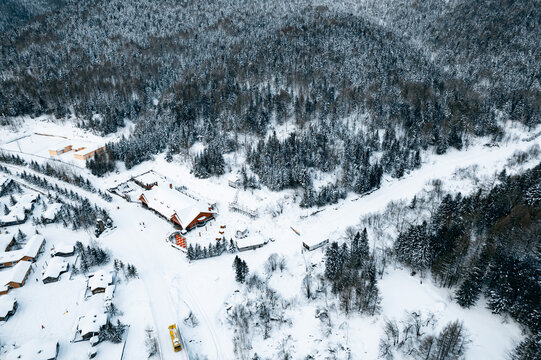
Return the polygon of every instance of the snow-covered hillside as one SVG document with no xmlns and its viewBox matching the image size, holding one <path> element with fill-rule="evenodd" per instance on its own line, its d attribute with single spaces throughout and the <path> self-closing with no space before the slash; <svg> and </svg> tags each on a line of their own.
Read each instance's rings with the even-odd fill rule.
<svg viewBox="0 0 541 360">
<path fill-rule="evenodd" d="M 530 159 L 519 166 L 510 166 L 510 160 L 517 151 L 527 151 L 540 145 L 541 140 L 515 128 L 508 131 L 514 135 L 497 146 L 489 146 L 481 139 L 463 151 L 453 150 L 442 156 L 428 155 L 421 168 L 410 172 L 400 179 L 386 178 L 380 188 L 364 196 L 352 195 L 334 205 L 305 209 L 299 208 L 300 194 L 293 190 L 274 192 L 264 189 L 238 192 L 228 184 L 228 175 L 206 179 L 196 179 L 186 166 L 177 162 L 168 162 L 161 156 L 130 169 L 98 178 L 79 170 L 96 188 L 104 191 L 149 170 L 159 172 L 175 186 L 182 186 L 217 204 L 218 214 L 213 222 L 186 234 L 187 243 L 205 246 L 212 240 L 211 227 L 223 227 L 231 231 L 248 229 L 248 237 L 257 236 L 267 240 L 263 247 L 239 253 L 226 253 L 206 259 L 189 261 L 184 253 L 165 240 L 174 229 L 171 222 L 144 208 L 137 200 L 129 202 L 115 195 L 110 203 L 91 192 L 42 174 L 51 182 L 86 197 L 107 211 L 115 225 L 96 238 L 92 231 L 67 229 L 59 223 L 45 224 L 27 223 L 2 228 L 2 233 L 33 233 L 38 230 L 47 240 L 46 249 L 34 264 L 26 285 L 10 291 L 20 305 L 14 316 L 0 326 L 1 353 L 8 355 L 37 339 L 60 342 L 59 359 L 83 358 L 91 346 L 86 342 L 72 343 L 80 317 L 92 311 L 103 312 L 101 294 L 88 296 L 85 277 L 101 268 L 116 274 L 115 304 L 120 312 L 113 317 L 130 326 L 123 336 L 121 345 L 104 342 L 98 345 L 97 359 L 123 359 L 145 359 L 147 333 L 156 333 L 161 359 L 175 359 L 181 356 L 173 351 L 168 326 L 177 323 L 185 346 L 184 355 L 194 359 L 218 359 L 251 358 L 257 353 L 261 358 L 331 358 L 376 359 L 379 353 L 379 344 L 387 320 L 402 320 L 413 312 L 435 317 L 426 331 L 437 334 L 448 322 L 462 320 L 470 341 L 465 358 L 480 359 L 503 359 L 521 337 L 521 328 L 511 319 L 490 313 L 483 300 L 470 309 L 462 309 L 453 299 L 453 291 L 436 285 L 429 276 L 410 275 L 410 271 L 394 263 L 387 264 L 379 281 L 381 301 L 380 310 L 373 316 L 342 312 L 337 297 L 323 290 L 316 280 L 324 273 L 323 248 L 307 252 L 302 245 L 303 241 L 331 240 L 341 242 L 347 238 L 346 229 L 359 227 L 362 218 L 385 210 L 389 203 L 403 200 L 408 203 L 437 179 L 441 180 L 443 191 L 468 193 L 481 184 L 490 187 L 499 171 L 519 172 L 536 164 L 537 159 Z M 50 261 L 50 248 L 67 242 L 73 244 L 78 240 L 85 245 L 95 244 L 110 251 L 110 263 L 89 270 L 88 274 L 66 273 L 54 284 L 42 284 L 41 273 Z M 33 172 L 18 164 L 3 164 L 9 172 L 0 174 L 21 184 L 24 192 L 35 192 L 30 186 L 41 192 L 42 200 L 33 210 L 32 217 L 38 218 L 54 206 L 54 194 L 29 183 L 18 176 L 19 171 Z M 250 274 L 259 275 L 246 285 L 236 282 L 233 261 L 236 256 L 247 262 Z M 239 202 L 258 210 L 258 217 L 253 219 L 229 209 L 229 204 L 237 195 Z M 114 266 L 112 258 L 136 266 L 138 277 L 132 278 Z M 323 291 L 313 299 L 306 299 L 305 277 L 308 272 L 314 280 L 313 288 Z M 264 330 L 258 308 L 264 303 L 270 303 L 270 325 Z M 369 227 L 370 246 L 372 250 L 382 247 Z M 243 335 L 234 323 L 243 317 L 247 322 Z M 234 173 L 241 167 L 238 158 L 228 164 Z M 269 269 L 269 256 L 280 263 L 275 270 Z M 19 154 L 28 161 L 37 159 L 31 152 Z M 9 196 L 0 198 L 1 204 L 9 204 Z M 28 131 L 37 131 L 41 124 L 37 122 Z M 474 169 L 473 176 L 462 176 L 469 169 Z M 244 315 L 238 313 L 241 307 L 249 312 Z M 10 133 L 10 140 L 22 133 Z"/>
</svg>

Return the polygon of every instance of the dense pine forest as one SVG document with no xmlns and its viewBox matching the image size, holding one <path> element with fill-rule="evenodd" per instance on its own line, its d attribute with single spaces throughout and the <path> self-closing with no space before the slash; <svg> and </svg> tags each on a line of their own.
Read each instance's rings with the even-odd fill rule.
<svg viewBox="0 0 541 360">
<path fill-rule="evenodd" d="M 391 1 L 345 2 L 273 1 L 115 1 L 45 1 L 27 2 L 25 15 L 13 10 L 5 12 L 18 26 L 6 26 L 0 47 L 0 113 L 5 124 L 14 116 L 50 114 L 60 118 L 76 114 L 80 126 L 105 134 L 115 131 L 129 121 L 136 124 L 133 133 L 110 147 L 109 154 L 129 168 L 163 151 L 171 158 L 200 140 L 213 150 L 195 160 L 194 171 L 204 177 L 222 172 L 222 153 L 244 150 L 250 170 L 270 189 L 302 187 L 310 204 L 332 201 L 340 195 L 311 196 L 310 174 L 316 171 L 339 173 L 333 184 L 344 190 L 362 193 L 377 187 L 383 173 L 398 177 L 421 164 L 420 151 L 431 147 L 438 153 L 467 145 L 472 136 L 490 135 L 497 142 L 502 135 L 499 119 L 514 119 L 528 126 L 539 124 L 541 104 L 539 29 L 540 7 L 529 1 Z M 111 164 L 92 164 L 96 174 L 109 170 Z M 272 130 L 282 125 L 291 129 L 284 135 L 273 135 Z"/>
<path fill-rule="evenodd" d="M 541 243 L 539 239 L 541 195 L 541 164 L 519 176 L 507 176 L 504 172 L 499 175 L 501 183 L 485 194 L 481 190 L 467 197 L 446 195 L 428 222 L 411 226 L 398 236 L 394 245 L 394 251 L 398 260 L 410 267 L 413 272 L 430 272 L 432 276 L 441 286 L 456 288 L 456 300 L 462 307 L 470 307 L 476 304 L 482 295 L 486 296 L 488 306 L 495 314 L 508 314 L 529 329 L 530 336 L 516 350 L 515 358 L 532 359 L 539 354 L 539 338 L 541 330 L 541 316 L 539 309 L 541 294 Z"/>
</svg>

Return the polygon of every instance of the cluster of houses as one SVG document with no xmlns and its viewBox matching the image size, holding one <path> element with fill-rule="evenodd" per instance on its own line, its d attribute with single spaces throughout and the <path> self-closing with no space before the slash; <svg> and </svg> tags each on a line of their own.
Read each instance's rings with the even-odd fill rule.
<svg viewBox="0 0 541 360">
<path fill-rule="evenodd" d="M 77 326 L 77 336 L 82 340 L 89 340 L 93 343 L 97 342 L 97 337 L 102 329 L 106 326 L 109 320 L 109 315 L 105 310 L 112 300 L 114 296 L 115 286 L 113 273 L 102 269 L 88 276 L 87 289 L 91 294 L 85 303 L 87 308 L 79 319 Z M 104 294 L 101 296 L 95 296 L 99 294 Z M 98 304 L 103 301 L 101 306 Z"/>
<path fill-rule="evenodd" d="M 42 235 L 38 234 L 32 236 L 23 248 L 16 250 L 10 250 L 15 243 L 15 238 L 13 234 L 0 234 L 0 269 L 4 269 L 0 271 L 0 295 L 8 294 L 10 289 L 23 287 L 31 271 L 31 265 L 37 258 L 44 248 L 45 243 L 45 239 Z"/>
<path fill-rule="evenodd" d="M 76 145 L 70 143 L 66 143 L 61 145 L 57 148 L 48 150 L 50 156 L 56 157 L 62 155 L 66 153 L 73 153 L 74 158 L 80 160 L 88 160 L 96 156 L 96 154 L 100 154 L 105 152 L 105 146 L 91 143 L 78 142 Z"/>
<path fill-rule="evenodd" d="M 7 204 L 2 204 L 0 219 L 0 226 L 8 226 L 21 224 L 27 221 L 28 215 L 33 209 L 35 203 L 39 196 L 38 194 L 34 192 L 15 197 L 17 203 L 9 206 L 8 213 L 4 213 L 4 208 Z"/>
</svg>

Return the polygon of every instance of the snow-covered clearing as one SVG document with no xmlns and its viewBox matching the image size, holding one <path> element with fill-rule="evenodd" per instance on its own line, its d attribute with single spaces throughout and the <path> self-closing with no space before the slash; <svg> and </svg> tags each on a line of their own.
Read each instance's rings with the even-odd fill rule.
<svg viewBox="0 0 541 360">
<path fill-rule="evenodd" d="M 318 209 L 299 209 L 298 202 L 300 197 L 292 190 L 276 193 L 265 189 L 239 193 L 239 202 L 258 209 L 260 216 L 252 220 L 241 214 L 229 211 L 228 205 L 234 198 L 237 190 L 228 186 L 227 174 L 219 178 L 196 179 L 185 164 L 169 163 L 159 156 L 132 169 L 109 175 L 102 180 L 85 173 L 97 189 L 111 188 L 139 174 L 152 169 L 164 175 L 178 186 L 182 185 L 217 203 L 219 214 L 212 226 L 225 225 L 233 231 L 248 228 L 250 233 L 274 239 L 260 249 L 189 262 L 184 253 L 170 246 L 165 240 L 173 228 L 171 223 L 146 210 L 138 203 L 130 203 L 115 195 L 109 204 L 97 196 L 73 187 L 109 211 L 117 229 L 102 235 L 96 242 L 112 251 L 112 257 L 137 266 L 139 278 L 122 284 L 115 293 L 115 303 L 124 314 L 122 321 L 130 325 L 124 359 L 145 359 L 144 330 L 150 326 L 157 331 L 162 359 L 177 359 L 186 354 L 173 351 L 167 327 L 176 322 L 191 358 L 234 359 L 231 327 L 227 322 L 227 305 L 243 302 L 242 286 L 235 282 L 232 265 L 235 254 L 245 260 L 251 272 L 256 272 L 265 277 L 263 265 L 268 256 L 276 252 L 287 259 L 287 269 L 268 276 L 269 286 L 290 302 L 291 307 L 284 312 L 290 322 L 273 329 L 270 338 L 264 341 L 261 334 L 253 333 L 251 354 L 272 358 L 284 347 L 296 360 L 311 354 L 318 358 L 325 358 L 328 349 L 341 346 L 350 349 L 352 358 L 376 359 L 384 318 L 400 319 L 405 312 L 418 311 L 435 313 L 438 328 L 455 319 L 462 320 L 472 341 L 466 356 L 473 359 L 502 359 L 521 336 L 519 326 L 512 321 L 492 314 L 481 304 L 469 310 L 460 308 L 452 299 L 450 290 L 436 286 L 429 280 L 410 276 L 407 270 L 389 267 L 380 282 L 382 315 L 368 317 L 352 314 L 347 317 L 336 310 L 331 314 L 333 329 L 331 336 L 323 336 L 320 320 L 315 318 L 316 309 L 328 299 L 307 302 L 301 291 L 301 282 L 308 267 L 321 268 L 324 248 L 309 252 L 302 251 L 302 239 L 322 239 L 341 240 L 346 228 L 358 224 L 360 216 L 383 210 L 389 202 L 404 199 L 409 200 L 432 179 L 441 179 L 448 190 L 467 192 L 473 188 L 471 181 L 456 176 L 456 170 L 478 165 L 474 172 L 480 178 L 488 178 L 502 170 L 513 153 L 541 143 L 539 137 L 522 140 L 524 134 L 496 147 L 485 146 L 481 141 L 462 151 L 451 150 L 443 156 L 427 155 L 421 169 L 410 172 L 401 179 L 386 179 L 380 189 L 365 196 L 351 195 L 337 204 Z M 76 359 L 90 347 L 86 342 L 69 344 L 76 318 L 75 310 L 85 288 L 84 279 L 80 276 L 68 281 L 69 274 L 63 274 L 60 282 L 46 285 L 36 282 L 37 270 L 30 277 L 26 286 L 15 291 L 21 306 L 16 315 L 0 327 L 0 337 L 4 344 L 23 343 L 39 337 L 61 341 L 61 358 Z M 90 239 L 90 234 L 63 229 L 60 225 L 47 225 L 38 229 L 48 239 L 64 243 L 68 239 Z M 98 359 L 117 359 L 118 345 L 100 344 Z M 188 234 L 187 241 L 206 243 L 205 230 L 196 229 Z M 198 318 L 200 324 L 193 328 L 182 321 L 191 312 Z M 41 269 L 50 254 L 44 253 L 34 267 Z M 20 227 L 31 234 L 31 221 Z M 348 351 L 335 353 L 339 358 Z M 532 160 L 523 167 L 534 165 Z M 334 301 L 329 294 L 328 303 Z"/>
</svg>

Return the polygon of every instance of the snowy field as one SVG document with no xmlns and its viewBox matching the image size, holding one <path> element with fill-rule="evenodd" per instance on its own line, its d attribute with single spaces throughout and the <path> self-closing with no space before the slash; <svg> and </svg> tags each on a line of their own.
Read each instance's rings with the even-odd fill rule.
<svg viewBox="0 0 541 360">
<path fill-rule="evenodd" d="M 317 359 L 332 358 L 375 359 L 378 355 L 378 345 L 385 319 L 400 320 L 405 314 L 416 311 L 436 316 L 435 332 L 452 320 L 462 320 L 471 340 L 466 359 L 503 359 L 521 337 L 520 327 L 513 321 L 490 313 L 481 302 L 474 308 L 464 310 L 453 301 L 451 290 L 437 286 L 429 279 L 410 275 L 408 270 L 390 265 L 379 283 L 382 298 L 381 314 L 371 317 L 352 314 L 346 316 L 337 309 L 335 295 L 309 301 L 303 296 L 301 283 L 308 267 L 321 274 L 324 248 L 309 252 L 302 250 L 303 239 L 327 239 L 341 241 L 348 226 L 356 226 L 363 215 L 384 210 L 389 202 L 403 199 L 408 202 L 433 179 L 441 179 L 447 191 L 467 193 L 481 182 L 488 181 L 504 168 L 515 151 L 524 151 L 541 142 L 539 137 L 529 137 L 519 128 L 512 128 L 509 139 L 498 146 L 487 146 L 484 138 L 462 151 L 451 150 L 443 156 L 427 155 L 421 169 L 410 172 L 401 179 L 386 178 L 379 189 L 365 196 L 351 194 L 337 204 L 321 208 L 301 209 L 298 205 L 301 196 L 293 190 L 274 192 L 267 190 L 239 191 L 238 202 L 258 210 L 259 215 L 255 220 L 229 210 L 228 205 L 235 198 L 237 190 L 228 185 L 228 174 L 218 178 L 198 179 L 191 174 L 188 165 L 179 161 L 168 163 L 160 155 L 153 161 L 97 179 L 86 170 L 80 170 L 99 190 L 112 188 L 146 171 L 155 170 L 172 181 L 217 203 L 218 215 L 212 225 L 189 232 L 187 240 L 204 246 L 215 237 L 216 228 L 224 224 L 230 232 L 248 229 L 251 236 L 273 239 L 260 249 L 189 262 L 184 253 L 170 246 L 165 239 L 174 229 L 171 223 L 144 208 L 137 202 L 128 202 L 115 195 L 109 204 L 96 195 L 67 184 L 62 186 L 78 192 L 109 211 L 116 227 L 94 241 L 111 252 L 111 257 L 136 265 L 140 278 L 128 280 L 122 277 L 115 293 L 115 303 L 122 313 L 118 318 L 130 326 L 127 332 L 124 359 L 145 359 L 145 329 L 156 329 L 162 359 L 180 359 L 187 353 L 174 353 L 167 327 L 175 322 L 178 326 L 191 359 L 235 359 L 232 339 L 233 333 L 227 319 L 232 305 L 246 302 L 252 295 L 236 282 L 232 263 L 236 255 L 246 261 L 251 273 L 258 273 L 289 305 L 284 311 L 285 321 L 272 329 L 268 340 L 259 332 L 252 333 L 250 355 L 256 353 L 263 358 L 276 358 L 280 352 L 286 352 L 294 359 L 303 359 L 310 355 Z M 0 343 L 9 349 L 39 338 L 60 342 L 59 359 L 83 359 L 90 346 L 87 342 L 71 343 L 79 315 L 87 304 L 85 277 L 79 274 L 70 279 L 70 272 L 63 274 L 57 283 L 42 284 L 40 274 L 50 257 L 51 246 L 58 242 L 94 242 L 92 233 L 65 229 L 59 223 L 36 227 L 47 240 L 46 249 L 33 266 L 33 271 L 24 287 L 12 290 L 8 296 L 15 296 L 20 305 L 17 313 L 0 327 Z M 54 131 L 58 135 L 105 142 L 79 130 L 45 122 L 41 119 L 16 132 L 2 131 L 2 139 L 14 139 L 29 133 L 30 137 L 3 145 L 16 152 L 18 142 L 26 149 L 21 155 L 31 161 L 55 144 L 36 139 L 34 132 Z M 120 359 L 123 345 L 105 342 L 98 345 L 97 359 Z M 266 275 L 263 264 L 273 252 L 285 258 L 285 270 Z M 332 325 L 332 333 L 326 333 L 315 313 L 319 307 L 328 307 Z M 20 229 L 29 235 L 36 231 L 31 220 L 22 225 L 0 229 L 15 233 Z M 242 158 L 228 158 L 229 171 L 236 173 L 242 164 Z M 476 180 L 459 176 L 458 169 L 475 169 Z M 193 327 L 184 321 L 191 311 L 200 323 Z M 510 172 L 536 165 L 530 161 Z M 45 210 L 37 207 L 33 213 Z M 17 166 L 9 166 L 13 173 Z"/>
</svg>

